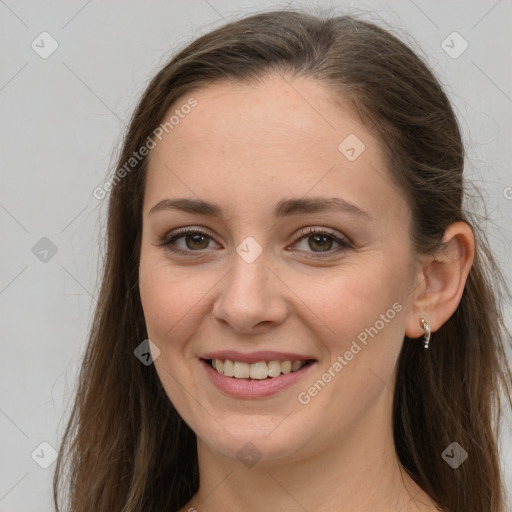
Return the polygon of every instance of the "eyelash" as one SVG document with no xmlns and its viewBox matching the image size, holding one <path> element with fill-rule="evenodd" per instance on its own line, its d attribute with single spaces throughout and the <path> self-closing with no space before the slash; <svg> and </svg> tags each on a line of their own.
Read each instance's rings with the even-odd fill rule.
<svg viewBox="0 0 512 512">
<path fill-rule="evenodd" d="M 315 228 L 311 227 L 299 233 L 299 237 L 294 244 L 305 238 L 312 236 L 324 236 L 332 239 L 332 240 L 341 246 L 332 250 L 321 252 L 310 252 L 315 256 L 306 256 L 309 258 L 321 258 L 331 256 L 336 253 L 349 249 L 353 247 L 352 243 L 346 238 L 341 239 L 333 233 L 328 231 L 323 228 Z M 177 254 L 189 255 L 192 253 L 199 253 L 208 249 L 196 250 L 198 251 L 178 249 L 172 245 L 177 240 L 183 237 L 198 234 L 214 240 L 207 232 L 197 228 L 183 228 L 170 236 L 166 236 L 158 245 L 166 248 Z"/>
</svg>

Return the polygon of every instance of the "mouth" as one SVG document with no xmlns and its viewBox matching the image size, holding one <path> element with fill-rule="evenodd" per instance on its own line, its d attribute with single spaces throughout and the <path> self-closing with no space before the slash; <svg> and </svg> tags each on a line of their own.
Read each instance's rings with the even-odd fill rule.
<svg viewBox="0 0 512 512">
<path fill-rule="evenodd" d="M 264 398 L 278 393 L 304 379 L 317 365 L 318 361 L 314 359 L 277 361 L 260 361 L 250 364 L 246 362 L 218 359 L 205 359 L 201 358 L 200 362 L 210 381 L 223 394 L 232 398 L 249 399 Z"/>
</svg>

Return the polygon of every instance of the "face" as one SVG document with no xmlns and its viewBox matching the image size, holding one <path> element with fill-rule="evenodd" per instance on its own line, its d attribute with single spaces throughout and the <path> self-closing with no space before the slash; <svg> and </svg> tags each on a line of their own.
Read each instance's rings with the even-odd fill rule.
<svg viewBox="0 0 512 512">
<path fill-rule="evenodd" d="M 284 80 L 275 76 L 253 84 L 216 83 L 191 95 L 198 104 L 162 137 L 150 154 L 143 209 L 143 232 L 140 263 L 140 291 L 149 338 L 161 351 L 154 364 L 168 397 L 203 444 L 222 456 L 237 457 L 246 450 L 256 450 L 263 461 L 296 460 L 327 449 L 341 438 L 390 426 L 393 382 L 396 362 L 402 345 L 411 292 L 415 284 L 415 257 L 409 236 L 410 212 L 401 189 L 392 182 L 378 141 L 348 108 L 335 105 L 331 91 L 309 79 Z M 177 102 L 172 111 L 187 103 L 188 97 Z"/>
</svg>

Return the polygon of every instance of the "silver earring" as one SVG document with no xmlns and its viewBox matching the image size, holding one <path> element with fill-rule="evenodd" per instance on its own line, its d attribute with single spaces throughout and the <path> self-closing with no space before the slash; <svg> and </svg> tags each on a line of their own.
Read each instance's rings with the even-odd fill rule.
<svg viewBox="0 0 512 512">
<path fill-rule="evenodd" d="M 423 328 L 425 331 L 425 333 L 423 337 L 424 344 L 424 348 L 427 349 L 429 344 L 431 333 L 430 327 L 428 323 L 422 318 L 420 320 L 420 324 Z"/>
</svg>

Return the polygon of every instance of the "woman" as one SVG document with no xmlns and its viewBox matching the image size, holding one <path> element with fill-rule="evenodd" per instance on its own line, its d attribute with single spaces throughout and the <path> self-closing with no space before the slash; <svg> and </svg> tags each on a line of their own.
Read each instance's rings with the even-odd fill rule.
<svg viewBox="0 0 512 512">
<path fill-rule="evenodd" d="M 490 277 L 498 272 L 485 240 L 464 209 L 463 148 L 457 122 L 447 97 L 426 65 L 396 37 L 372 24 L 349 17 L 316 17 L 293 10 L 253 15 L 202 36 L 176 55 L 151 81 L 132 118 L 116 173 L 103 189 L 110 190 L 107 255 L 100 298 L 82 368 L 76 400 L 61 449 L 54 481 L 55 506 L 69 457 L 68 507 L 71 511 L 138 511 L 295 510 L 505 512 L 504 493 L 497 450 L 500 386 L 510 402 L 511 373 L 506 363 L 499 295 L 503 282 Z"/>
</svg>

